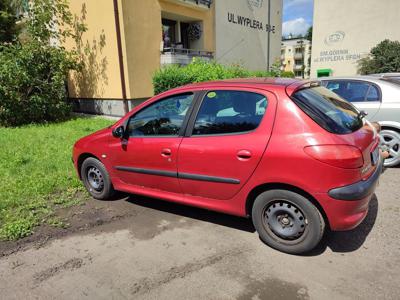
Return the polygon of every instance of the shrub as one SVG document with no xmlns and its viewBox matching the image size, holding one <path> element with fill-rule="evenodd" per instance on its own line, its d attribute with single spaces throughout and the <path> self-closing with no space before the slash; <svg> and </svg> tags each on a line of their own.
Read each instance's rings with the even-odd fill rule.
<svg viewBox="0 0 400 300">
<path fill-rule="evenodd" d="M 11 43 L 0 44 L 0 126 L 17 126 L 25 124 L 61 120 L 66 118 L 71 113 L 71 107 L 67 102 L 67 93 L 65 84 L 69 70 L 79 70 L 80 65 L 76 48 L 68 52 L 64 47 L 51 45 L 51 41 L 57 41 L 61 46 L 69 38 L 77 40 L 81 33 L 86 30 L 85 26 L 76 20 L 69 11 L 67 0 L 30 0 L 26 12 L 27 18 L 25 23 L 27 36 L 23 41 L 15 40 Z"/>
<path fill-rule="evenodd" d="M 5 126 L 17 126 L 29 123 L 38 123 L 46 121 L 55 121 L 64 119 L 69 116 L 71 109 L 70 105 L 67 101 L 67 95 L 65 85 L 65 81 L 69 70 L 74 68 L 74 59 L 67 53 L 60 49 L 52 47 L 43 47 L 34 43 L 30 43 L 25 45 L 13 45 L 2 49 L 0 53 L 0 125 Z"/>
<path fill-rule="evenodd" d="M 193 59 L 193 62 L 186 66 L 170 65 L 158 70 L 153 77 L 154 94 L 158 94 L 166 90 L 191 83 L 225 79 L 234 78 L 259 77 L 289 77 L 293 78 L 294 74 L 291 72 L 283 72 L 279 71 L 279 68 L 270 72 L 266 71 L 251 71 L 246 69 L 239 65 L 225 66 L 214 61 L 209 62 L 199 59 Z"/>
</svg>

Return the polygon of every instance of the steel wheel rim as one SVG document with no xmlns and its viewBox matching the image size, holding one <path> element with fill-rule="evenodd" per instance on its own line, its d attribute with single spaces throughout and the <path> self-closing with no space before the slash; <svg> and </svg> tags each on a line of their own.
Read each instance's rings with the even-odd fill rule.
<svg viewBox="0 0 400 300">
<path fill-rule="evenodd" d="M 385 150 L 389 152 L 389 156 L 386 160 L 385 158 L 385 163 L 389 164 L 400 159 L 400 137 L 396 135 L 392 134 L 388 132 L 382 131 L 380 134 L 380 142 L 382 150 L 385 151 Z"/>
<path fill-rule="evenodd" d="M 265 225 L 269 228 L 271 232 L 279 238 L 288 241 L 295 241 L 303 237 L 305 231 L 308 223 L 306 218 L 301 210 L 292 203 L 285 200 L 277 200 L 265 208 L 264 213 L 264 219 Z"/>
<path fill-rule="evenodd" d="M 97 168 L 93 166 L 88 168 L 87 175 L 88 182 L 90 186 L 91 189 L 97 191 L 97 192 L 101 192 L 103 190 L 104 186 L 104 181 L 103 176 L 100 170 Z"/>
</svg>

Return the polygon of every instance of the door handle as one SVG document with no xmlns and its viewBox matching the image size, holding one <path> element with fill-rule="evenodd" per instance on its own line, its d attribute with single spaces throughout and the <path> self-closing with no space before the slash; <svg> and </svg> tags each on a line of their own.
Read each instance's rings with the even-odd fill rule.
<svg viewBox="0 0 400 300">
<path fill-rule="evenodd" d="M 241 150 L 237 152 L 237 156 L 239 160 L 246 160 L 251 158 L 252 154 L 250 151 L 246 150 Z"/>
<path fill-rule="evenodd" d="M 162 149 L 161 154 L 162 156 L 167 157 L 171 156 L 172 152 L 171 149 L 167 148 L 163 148 L 165 149 Z"/>
</svg>

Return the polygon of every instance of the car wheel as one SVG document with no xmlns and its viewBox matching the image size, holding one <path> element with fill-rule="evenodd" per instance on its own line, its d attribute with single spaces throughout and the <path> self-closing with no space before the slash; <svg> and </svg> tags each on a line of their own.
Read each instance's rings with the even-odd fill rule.
<svg viewBox="0 0 400 300">
<path fill-rule="evenodd" d="M 114 195 L 115 191 L 113 187 L 108 173 L 105 167 L 99 160 L 92 157 L 88 157 L 90 158 L 85 159 L 81 167 L 81 174 L 82 180 L 87 190 L 93 198 L 101 200 L 105 200 L 109 199 Z"/>
<path fill-rule="evenodd" d="M 400 162 L 400 133 L 397 132 L 393 130 L 384 129 L 379 132 L 380 138 L 380 143 L 382 150 L 387 150 L 389 153 L 389 157 L 384 160 L 384 166 L 386 167 L 390 167 L 398 165 Z"/>
<path fill-rule="evenodd" d="M 283 190 L 270 190 L 260 194 L 255 201 L 252 210 L 252 217 L 253 223 L 261 239 L 268 245 L 278 250 L 292 254 L 298 254 L 307 252 L 313 249 L 320 241 L 324 233 L 325 227 L 325 223 L 323 218 L 318 209 L 306 198 L 294 192 Z"/>
</svg>

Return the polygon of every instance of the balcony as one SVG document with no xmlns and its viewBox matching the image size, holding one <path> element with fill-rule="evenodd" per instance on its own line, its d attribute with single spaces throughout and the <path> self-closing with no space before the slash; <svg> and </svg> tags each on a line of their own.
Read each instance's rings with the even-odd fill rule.
<svg viewBox="0 0 400 300">
<path fill-rule="evenodd" d="M 213 52 L 201 50 L 193 49 L 176 48 L 172 47 L 170 48 L 165 48 L 161 54 L 161 65 L 163 66 L 171 64 L 186 65 L 192 62 L 193 58 L 199 58 L 208 61 L 212 60 L 214 56 Z"/>
<path fill-rule="evenodd" d="M 294 70 L 301 71 L 302 70 L 304 65 L 299 64 L 295 64 L 294 66 Z"/>
<path fill-rule="evenodd" d="M 211 6 L 213 1 L 211 0 L 167 0 L 165 1 L 172 2 L 178 4 L 184 5 L 190 7 L 199 9 L 203 9 L 207 10 L 210 9 Z"/>
<path fill-rule="evenodd" d="M 303 53 L 297 52 L 294 54 L 294 59 L 303 59 Z"/>
</svg>

